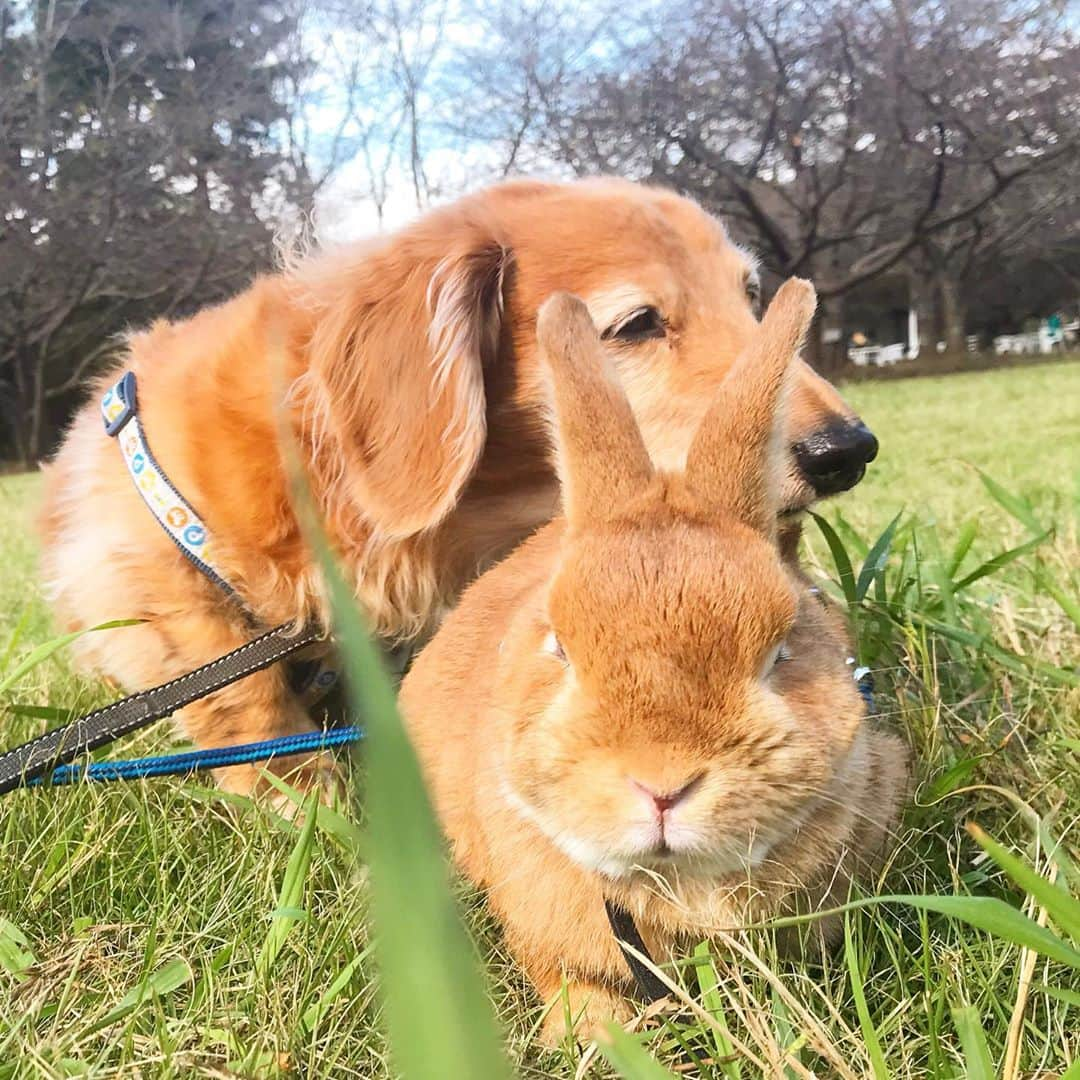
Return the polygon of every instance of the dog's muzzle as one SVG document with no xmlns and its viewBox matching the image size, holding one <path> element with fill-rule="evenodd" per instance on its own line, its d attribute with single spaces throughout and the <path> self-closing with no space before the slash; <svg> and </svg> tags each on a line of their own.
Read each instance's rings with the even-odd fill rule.
<svg viewBox="0 0 1080 1080">
<path fill-rule="evenodd" d="M 828 425 L 793 446 L 792 450 L 799 469 L 818 496 L 832 495 L 852 488 L 863 478 L 867 464 L 877 456 L 879 445 L 875 435 L 859 420 L 843 420 Z"/>
</svg>

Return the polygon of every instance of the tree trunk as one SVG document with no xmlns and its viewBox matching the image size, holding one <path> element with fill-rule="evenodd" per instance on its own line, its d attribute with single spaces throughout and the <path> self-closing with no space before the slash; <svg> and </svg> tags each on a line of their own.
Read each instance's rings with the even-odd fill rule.
<svg viewBox="0 0 1080 1080">
<path fill-rule="evenodd" d="M 963 353 L 966 347 L 966 309 L 962 298 L 959 283 L 944 273 L 940 279 L 941 313 L 946 350 L 951 353 Z"/>
<path fill-rule="evenodd" d="M 837 328 L 842 310 L 842 298 L 837 297 L 826 301 L 820 301 L 808 331 L 804 352 L 804 356 L 813 368 L 820 373 L 828 375 L 839 371 L 846 365 L 846 355 L 843 339 L 836 342 L 825 343 L 824 334 L 827 325 Z"/>
<path fill-rule="evenodd" d="M 9 403 L 12 424 L 11 437 L 15 460 L 18 464 L 29 467 L 32 461 L 30 453 L 30 414 L 29 405 L 31 393 L 24 364 L 24 356 L 17 352 L 13 361 L 13 391 L 12 399 Z"/>
<path fill-rule="evenodd" d="M 37 464 L 41 456 L 42 433 L 45 405 L 45 387 L 44 382 L 47 346 L 43 345 L 36 355 L 26 419 L 26 438 L 24 454 L 24 464 L 32 466 Z"/>
</svg>

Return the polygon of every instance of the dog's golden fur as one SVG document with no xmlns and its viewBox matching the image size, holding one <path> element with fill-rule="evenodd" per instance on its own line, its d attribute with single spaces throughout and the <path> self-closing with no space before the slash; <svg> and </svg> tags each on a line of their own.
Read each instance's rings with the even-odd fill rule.
<svg viewBox="0 0 1080 1080">
<path fill-rule="evenodd" d="M 678 466 L 714 388 L 757 325 L 745 284 L 753 269 L 716 220 L 672 193 L 612 180 L 566 184 L 516 182 L 495 186 L 430 214 L 387 240 L 317 254 L 278 275 L 259 279 L 241 296 L 180 323 L 161 322 L 131 336 L 121 364 L 97 382 L 49 471 L 43 522 L 45 579 L 61 623 L 72 630 L 117 617 L 142 617 L 144 625 L 80 641 L 81 659 L 127 688 L 144 687 L 191 669 L 249 637 L 249 626 L 177 552 L 144 506 L 98 416 L 98 394 L 125 368 L 137 373 L 141 415 L 150 445 L 170 478 L 206 521 L 219 565 L 252 614 L 266 626 L 324 615 L 319 577 L 293 513 L 279 435 L 283 418 L 291 427 L 332 538 L 374 629 L 386 639 L 412 639 L 431 630 L 470 579 L 554 515 L 558 504 L 535 341 L 536 311 L 553 291 L 570 290 L 585 298 L 599 324 L 608 325 L 639 305 L 655 305 L 665 317 L 665 336 L 621 349 L 620 374 L 652 455 L 663 464 Z M 287 691 L 281 670 L 259 674 L 184 711 L 185 730 L 202 746 L 216 745 L 310 729 L 311 721 Z M 794 383 L 787 441 L 794 442 L 849 412 L 829 385 L 801 364 Z M 813 493 L 792 467 L 785 487 L 784 508 L 802 509 Z M 230 787 L 247 789 L 255 773 L 238 768 L 222 778 Z"/>
<path fill-rule="evenodd" d="M 681 474 L 655 469 L 586 310 L 568 297 L 553 298 L 541 313 L 540 332 L 551 370 L 565 513 L 473 584 L 418 659 L 401 687 L 404 716 L 459 867 L 483 889 L 506 931 L 507 944 L 545 1000 L 558 993 L 565 978 L 572 1015 L 583 1012 L 585 1031 L 626 1010 L 629 970 L 606 921 L 605 897 L 630 910 L 648 947 L 660 958 L 706 934 L 795 909 L 843 902 L 852 877 L 877 861 L 906 789 L 907 754 L 896 738 L 870 728 L 846 661 L 843 627 L 780 556 L 775 537 L 781 472 L 774 419 L 793 350 L 813 308 L 813 290 L 795 281 L 780 291 L 763 324 L 760 340 L 728 380 L 703 422 Z M 545 1030 L 552 1041 L 565 1034 L 564 1009 L 556 1001 Z"/>
</svg>

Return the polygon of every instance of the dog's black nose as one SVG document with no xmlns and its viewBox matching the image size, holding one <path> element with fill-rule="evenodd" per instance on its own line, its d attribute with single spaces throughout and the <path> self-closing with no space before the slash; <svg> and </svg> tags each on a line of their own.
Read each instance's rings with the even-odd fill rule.
<svg viewBox="0 0 1080 1080">
<path fill-rule="evenodd" d="M 832 423 L 793 446 L 794 457 L 806 479 L 818 495 L 823 496 L 845 491 L 856 485 L 863 477 L 866 465 L 876 457 L 879 446 L 876 436 L 860 421 L 845 420 Z"/>
</svg>

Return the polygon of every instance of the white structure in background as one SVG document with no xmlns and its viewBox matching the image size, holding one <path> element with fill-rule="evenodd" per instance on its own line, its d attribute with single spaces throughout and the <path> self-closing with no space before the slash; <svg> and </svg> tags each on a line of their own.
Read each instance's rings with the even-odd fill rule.
<svg viewBox="0 0 1080 1080">
<path fill-rule="evenodd" d="M 1066 342 L 1066 331 L 1073 330 L 1073 324 L 1052 326 L 1048 320 L 1043 320 L 1036 332 L 997 336 L 994 340 L 994 350 L 997 355 L 1008 354 L 1034 354 L 1043 355 L 1051 353 L 1056 349 L 1064 349 Z"/>
<path fill-rule="evenodd" d="M 907 343 L 902 342 L 880 346 L 849 347 L 848 356 L 852 363 L 859 367 L 872 366 L 891 366 L 903 360 L 915 360 L 919 354 L 919 335 L 917 311 L 912 307 L 908 312 L 908 322 Z"/>
</svg>

